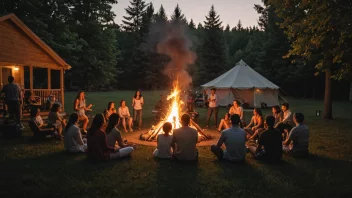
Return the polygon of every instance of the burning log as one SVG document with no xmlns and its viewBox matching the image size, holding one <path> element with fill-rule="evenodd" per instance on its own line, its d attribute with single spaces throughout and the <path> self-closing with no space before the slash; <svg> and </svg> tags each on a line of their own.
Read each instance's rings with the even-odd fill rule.
<svg viewBox="0 0 352 198">
<path fill-rule="evenodd" d="M 154 138 L 158 135 L 162 128 L 162 126 L 159 126 L 155 131 L 154 129 L 154 133 L 146 140 L 148 141 L 152 141 L 153 137 Z"/>
<path fill-rule="evenodd" d="M 203 133 L 203 131 L 197 123 L 196 123 L 192 120 L 190 120 L 191 122 L 190 121 L 191 125 L 192 125 L 197 129 L 198 133 L 205 137 L 206 139 L 210 139 L 207 135 Z"/>
</svg>

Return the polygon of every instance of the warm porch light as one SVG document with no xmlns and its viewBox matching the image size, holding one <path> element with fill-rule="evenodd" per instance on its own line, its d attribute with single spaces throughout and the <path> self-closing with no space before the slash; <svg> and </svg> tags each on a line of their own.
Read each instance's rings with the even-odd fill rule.
<svg viewBox="0 0 352 198">
<path fill-rule="evenodd" d="M 255 90 L 258 92 L 261 90 L 259 89 Z"/>
<path fill-rule="evenodd" d="M 17 71 L 20 69 L 18 67 L 14 67 L 14 70 Z"/>
</svg>

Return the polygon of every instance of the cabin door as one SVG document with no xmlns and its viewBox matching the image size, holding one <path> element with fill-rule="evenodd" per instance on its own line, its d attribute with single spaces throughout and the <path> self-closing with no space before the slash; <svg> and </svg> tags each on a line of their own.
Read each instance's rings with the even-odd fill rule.
<svg viewBox="0 0 352 198">
<path fill-rule="evenodd" d="M 7 68 L 3 67 L 2 70 L 2 86 L 3 86 L 7 84 L 8 84 L 8 77 L 12 75 L 12 70 L 11 68 Z"/>
</svg>

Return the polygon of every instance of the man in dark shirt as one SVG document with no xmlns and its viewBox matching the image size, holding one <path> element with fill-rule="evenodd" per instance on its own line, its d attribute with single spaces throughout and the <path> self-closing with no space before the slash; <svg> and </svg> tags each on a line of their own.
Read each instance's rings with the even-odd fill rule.
<svg viewBox="0 0 352 198">
<path fill-rule="evenodd" d="M 12 119 L 15 115 L 15 118 L 16 124 L 20 125 L 20 107 L 21 91 L 20 87 L 16 84 L 12 82 L 14 82 L 14 78 L 13 76 L 9 76 L 8 79 L 9 84 L 5 85 L 1 91 L 3 93 L 5 93 L 6 98 L 5 100 L 6 104 L 8 107 L 9 114 Z"/>
<path fill-rule="evenodd" d="M 264 123 L 266 130 L 260 135 L 258 143 L 258 147 L 250 146 L 249 148 L 250 152 L 254 155 L 256 159 L 265 161 L 270 162 L 276 162 L 281 160 L 282 156 L 282 137 L 281 132 L 277 129 L 274 128 L 275 118 L 272 116 L 267 116 Z"/>
</svg>

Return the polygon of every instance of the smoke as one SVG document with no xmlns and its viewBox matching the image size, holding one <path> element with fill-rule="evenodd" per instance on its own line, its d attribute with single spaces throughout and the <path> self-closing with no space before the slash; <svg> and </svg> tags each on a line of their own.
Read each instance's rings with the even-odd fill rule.
<svg viewBox="0 0 352 198">
<path fill-rule="evenodd" d="M 164 68 L 163 73 L 168 76 L 173 83 L 177 82 L 180 89 L 186 89 L 192 82 L 192 77 L 188 74 L 187 69 L 189 65 L 193 64 L 197 57 L 195 53 L 190 50 L 192 44 L 191 39 L 187 36 L 185 27 L 175 24 L 163 23 L 165 24 L 158 24 L 152 27 L 150 32 L 152 36 L 150 38 L 152 42 L 157 45 L 156 49 L 158 53 L 166 55 L 170 57 L 170 60 Z"/>
</svg>

